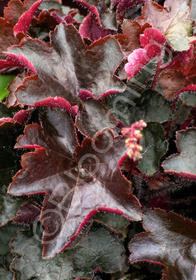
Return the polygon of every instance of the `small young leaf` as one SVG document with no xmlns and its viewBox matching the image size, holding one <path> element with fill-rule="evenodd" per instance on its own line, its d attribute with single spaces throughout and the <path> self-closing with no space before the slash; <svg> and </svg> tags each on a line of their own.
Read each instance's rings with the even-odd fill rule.
<svg viewBox="0 0 196 280">
<path fill-rule="evenodd" d="M 117 22 L 121 23 L 123 20 L 125 16 L 125 13 L 132 10 L 133 9 L 138 6 L 140 6 L 146 1 L 144 0 L 129 1 L 127 0 L 117 0 L 113 1 L 113 6 L 114 6 L 118 3 L 117 7 L 116 16 Z"/>
<path fill-rule="evenodd" d="M 171 212 L 167 213 L 159 209 L 147 212 L 143 217 L 143 226 L 146 231 L 137 235 L 132 240 L 129 245 L 129 248 L 132 254 L 131 254 L 129 259 L 131 263 L 143 261 L 154 263 L 158 263 L 166 267 L 163 273 L 163 279 L 172 280 L 194 280 L 195 278 L 196 248 L 196 223 L 183 217 Z"/>
<path fill-rule="evenodd" d="M 163 162 L 162 165 L 165 171 L 165 172 L 178 174 L 178 175 L 190 178 L 196 179 L 196 163 L 195 165 L 196 159 L 196 129 L 194 128 L 189 128 L 191 129 L 184 130 L 177 132 L 176 138 L 176 142 L 178 150 L 179 150 L 179 154 L 173 155 L 172 155 Z"/>
</svg>

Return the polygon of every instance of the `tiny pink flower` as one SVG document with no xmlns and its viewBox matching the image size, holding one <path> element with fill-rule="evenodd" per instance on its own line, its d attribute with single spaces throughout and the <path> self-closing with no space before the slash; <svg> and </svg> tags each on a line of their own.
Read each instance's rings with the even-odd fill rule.
<svg viewBox="0 0 196 280">
<path fill-rule="evenodd" d="M 128 127 L 122 128 L 122 134 L 126 136 L 125 145 L 127 149 L 127 153 L 130 158 L 134 161 L 136 161 L 142 157 L 140 153 L 142 151 L 142 147 L 139 143 L 139 142 L 142 138 L 141 130 L 148 125 L 142 120 L 138 121 L 140 122 L 136 122 L 131 125 L 131 127 L 127 128 Z"/>
</svg>

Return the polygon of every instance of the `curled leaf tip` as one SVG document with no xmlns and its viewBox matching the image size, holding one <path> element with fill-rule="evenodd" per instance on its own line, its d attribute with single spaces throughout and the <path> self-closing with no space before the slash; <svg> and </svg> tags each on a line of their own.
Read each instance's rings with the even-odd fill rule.
<svg viewBox="0 0 196 280">
<path fill-rule="evenodd" d="M 140 153 L 141 152 L 143 148 L 142 147 L 139 143 L 142 137 L 141 130 L 148 125 L 142 120 L 139 121 L 134 123 L 129 127 L 122 128 L 122 134 L 126 136 L 125 145 L 127 149 L 127 153 L 130 158 L 134 161 L 136 161 L 142 157 Z"/>
</svg>

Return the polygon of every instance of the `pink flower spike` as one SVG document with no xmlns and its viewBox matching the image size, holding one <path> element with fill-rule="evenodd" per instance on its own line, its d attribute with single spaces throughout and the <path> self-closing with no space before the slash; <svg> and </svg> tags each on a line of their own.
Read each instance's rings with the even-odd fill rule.
<svg viewBox="0 0 196 280">
<path fill-rule="evenodd" d="M 142 151 L 142 147 L 139 143 L 142 137 L 141 130 L 148 125 L 142 120 L 138 121 L 140 122 L 136 122 L 132 124 L 130 128 L 124 127 L 126 128 L 122 128 L 122 134 L 126 136 L 125 145 L 127 149 L 127 155 L 134 161 L 136 161 L 142 157 L 140 153 Z"/>
</svg>

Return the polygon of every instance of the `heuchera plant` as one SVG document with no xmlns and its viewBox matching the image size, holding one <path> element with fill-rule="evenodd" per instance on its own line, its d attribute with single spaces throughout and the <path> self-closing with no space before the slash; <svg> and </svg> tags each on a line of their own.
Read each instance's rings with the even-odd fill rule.
<svg viewBox="0 0 196 280">
<path fill-rule="evenodd" d="M 196 280 L 196 225 L 195 220 L 196 152 L 196 47 L 195 20 L 190 18 L 191 4 L 188 0 L 160 1 L 144 0 L 92 1 L 72 0 L 39 1 L 33 0 L 11 0 L 0 2 L 0 145 L 0 178 L 1 182 L 0 197 L 0 279 L 28 280 L 32 279 L 45 280 L 129 280 L 133 279 L 191 280 Z"/>
</svg>

